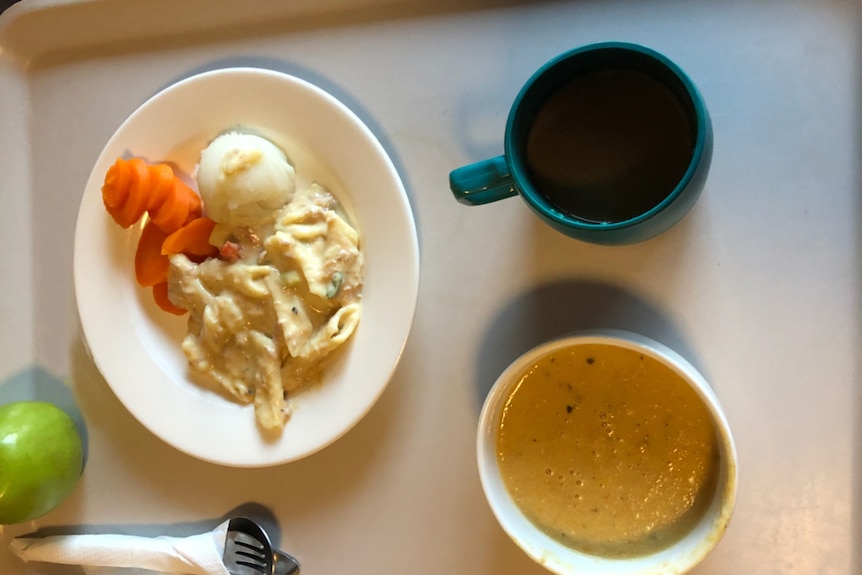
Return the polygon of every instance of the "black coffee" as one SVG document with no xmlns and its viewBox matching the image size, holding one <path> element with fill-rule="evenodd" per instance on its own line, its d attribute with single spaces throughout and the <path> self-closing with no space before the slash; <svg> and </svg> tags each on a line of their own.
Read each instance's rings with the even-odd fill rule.
<svg viewBox="0 0 862 575">
<path fill-rule="evenodd" d="M 673 190 L 684 174 L 691 160 L 695 142 L 695 129 L 692 116 L 669 88 L 646 73 L 630 69 L 607 69 L 583 74 L 562 87 L 541 107 L 529 132 L 526 153 L 528 171 L 535 186 L 557 209 L 570 216 L 592 222 L 619 222 L 638 216 L 655 206 Z"/>
</svg>

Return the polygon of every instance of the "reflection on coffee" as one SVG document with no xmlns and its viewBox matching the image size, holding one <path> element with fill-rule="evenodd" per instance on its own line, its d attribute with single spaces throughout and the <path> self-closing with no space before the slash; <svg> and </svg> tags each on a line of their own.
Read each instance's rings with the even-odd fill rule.
<svg viewBox="0 0 862 575">
<path fill-rule="evenodd" d="M 564 545 L 589 554 L 610 557 L 628 557 L 649 554 L 673 544 L 690 531 L 704 515 L 716 492 L 720 465 L 717 432 L 709 410 L 696 391 L 670 368 L 654 359 L 627 348 L 600 344 L 583 344 L 556 351 L 541 358 L 521 374 L 503 410 L 497 443 L 498 462 L 506 487 L 523 513 L 539 528 Z"/>
<path fill-rule="evenodd" d="M 671 193 L 685 173 L 692 158 L 696 133 L 692 115 L 669 87 L 647 74 L 634 69 L 616 68 L 586 72 L 574 78 L 553 94 L 541 107 L 529 132 L 526 151 L 528 171 L 535 187 L 557 209 L 569 216 L 591 222 L 622 222 L 649 211 Z"/>
</svg>

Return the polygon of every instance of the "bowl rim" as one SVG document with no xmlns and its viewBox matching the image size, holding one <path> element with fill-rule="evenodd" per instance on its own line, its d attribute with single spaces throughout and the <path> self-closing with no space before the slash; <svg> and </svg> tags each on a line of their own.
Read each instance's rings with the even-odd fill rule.
<svg viewBox="0 0 862 575">
<path fill-rule="evenodd" d="M 499 525 L 513 542 L 533 560 L 557 575 L 665 575 L 669 573 L 685 573 L 702 561 L 717 545 L 726 531 L 735 508 L 738 485 L 738 460 L 735 443 L 724 411 L 713 389 L 697 369 L 681 355 L 662 343 L 634 332 L 616 329 L 592 329 L 568 333 L 536 345 L 511 362 L 498 377 L 483 403 L 477 428 L 476 453 L 480 483 L 489 506 Z M 495 446 L 499 417 L 511 386 L 519 375 L 531 363 L 553 351 L 571 346 L 596 343 L 618 346 L 644 353 L 672 369 L 696 391 L 710 411 L 719 437 L 721 456 L 719 483 L 712 504 L 702 520 L 681 540 L 652 554 L 630 558 L 610 558 L 586 554 L 565 546 L 545 534 L 532 524 L 510 498 L 500 475 Z"/>
</svg>

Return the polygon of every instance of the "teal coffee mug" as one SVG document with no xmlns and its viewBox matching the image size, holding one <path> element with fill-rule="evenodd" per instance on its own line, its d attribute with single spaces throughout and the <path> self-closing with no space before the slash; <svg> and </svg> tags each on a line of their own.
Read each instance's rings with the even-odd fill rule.
<svg viewBox="0 0 862 575">
<path fill-rule="evenodd" d="M 665 56 L 641 45 L 611 42 L 579 47 L 550 60 L 529 79 L 514 101 L 505 130 L 503 155 L 456 169 L 450 173 L 450 189 L 459 203 L 480 205 L 519 195 L 542 220 L 569 237 L 600 244 L 627 244 L 646 240 L 670 228 L 691 209 L 703 189 L 712 156 L 712 126 L 703 98 L 687 75 Z"/>
</svg>

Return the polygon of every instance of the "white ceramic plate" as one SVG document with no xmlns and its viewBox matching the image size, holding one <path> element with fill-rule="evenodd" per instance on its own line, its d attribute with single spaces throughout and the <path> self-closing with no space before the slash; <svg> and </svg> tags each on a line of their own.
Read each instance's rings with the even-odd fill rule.
<svg viewBox="0 0 862 575">
<path fill-rule="evenodd" d="M 403 185 L 385 150 L 361 120 L 338 100 L 314 85 L 286 74 L 254 68 L 231 68 L 201 74 L 174 84 L 147 101 L 124 122 L 104 148 L 88 180 L 78 215 L 74 254 L 74 277 L 78 308 L 86 340 L 95 363 L 119 399 L 140 422 L 167 443 L 195 457 L 224 465 L 243 467 L 268 466 L 296 460 L 324 448 L 348 431 L 367 413 L 385 389 L 398 362 L 413 322 L 418 291 L 419 261 L 415 224 Z M 191 175 L 203 147 L 222 130 L 238 125 L 258 130 L 281 146 L 295 165 L 298 186 L 317 181 L 329 188 L 345 205 L 360 230 L 366 266 L 362 319 L 355 333 L 328 373 L 323 384 L 291 399 L 294 413 L 277 441 L 265 439 L 256 425 L 252 406 L 238 403 L 191 380 L 180 346 L 187 319 L 162 312 L 154 305 L 150 290 L 138 287 L 134 278 L 134 252 L 140 232 L 139 225 L 123 231 L 106 213 L 100 195 L 105 173 L 116 158 L 127 154 L 174 164 Z"/>
</svg>

